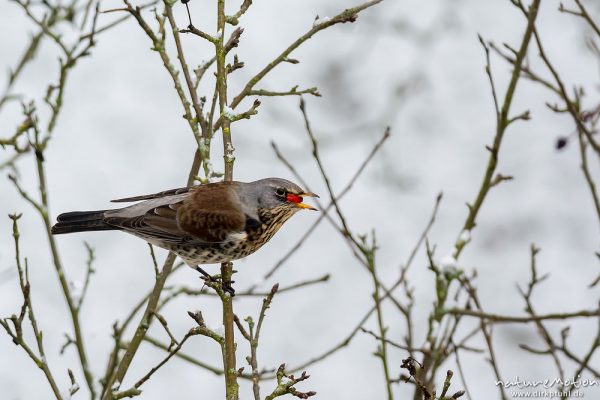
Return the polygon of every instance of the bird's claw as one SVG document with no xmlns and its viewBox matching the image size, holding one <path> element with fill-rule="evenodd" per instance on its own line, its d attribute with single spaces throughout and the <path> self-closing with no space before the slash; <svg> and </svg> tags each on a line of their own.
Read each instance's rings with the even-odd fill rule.
<svg viewBox="0 0 600 400">
<path fill-rule="evenodd" d="M 227 293 L 232 297 L 236 296 L 235 295 L 235 291 L 231 284 L 235 282 L 236 281 L 233 281 L 229 280 L 231 281 L 222 282 L 222 284 L 221 286 L 223 291 Z"/>
</svg>

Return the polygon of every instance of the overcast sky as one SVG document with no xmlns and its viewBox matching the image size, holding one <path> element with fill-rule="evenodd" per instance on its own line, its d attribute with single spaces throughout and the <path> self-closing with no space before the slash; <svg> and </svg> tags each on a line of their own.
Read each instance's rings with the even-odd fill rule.
<svg viewBox="0 0 600 400">
<path fill-rule="evenodd" d="M 482 178 L 495 128 L 493 102 L 484 69 L 485 57 L 477 36 L 518 47 L 527 22 L 508 0 L 416 1 L 388 0 L 361 15 L 356 23 L 337 26 L 317 35 L 291 55 L 302 63 L 281 65 L 257 87 L 276 91 L 317 86 L 323 97 L 306 97 L 308 111 L 335 191 L 342 189 L 388 125 L 393 135 L 341 204 L 355 233 L 377 232 L 377 263 L 382 282 L 393 282 L 428 220 L 436 196 L 441 190 L 445 196 L 429 238 L 440 259 L 451 251 Z M 538 259 L 539 272 L 552 274 L 534 298 L 539 313 L 596 308 L 599 290 L 586 288 L 598 273 L 599 226 L 574 142 L 560 153 L 553 148 L 557 137 L 570 135 L 574 128 L 569 116 L 557 116 L 544 105 L 557 100 L 540 87 L 521 80 L 513 104 L 513 115 L 530 109 L 532 121 L 514 123 L 507 132 L 500 155 L 499 172 L 515 179 L 493 189 L 483 206 L 473 237 L 458 265 L 467 272 L 477 269 L 479 294 L 486 311 L 521 316 L 523 305 L 515 285 L 529 279 L 529 247 L 532 242 L 542 249 Z M 146 36 L 132 19 L 101 35 L 91 57 L 82 60 L 71 75 L 58 125 L 45 155 L 52 217 L 64 211 L 109 208 L 111 199 L 160 191 L 185 185 L 195 145 L 168 75 Z M 298 213 L 260 252 L 236 264 L 238 291 L 257 282 L 266 291 L 277 281 L 284 286 L 331 273 L 330 282 L 277 296 L 266 319 L 258 360 L 263 366 L 296 365 L 331 348 L 347 335 L 371 306 L 372 283 L 369 275 L 354 259 L 345 242 L 326 221 L 269 281 L 261 279 L 318 217 L 317 213 Z M 148 248 L 142 241 L 117 231 L 62 236 L 56 239 L 70 280 L 81 281 L 85 270 L 84 240 L 96 248 L 96 272 L 81 316 L 93 372 L 99 375 L 105 369 L 114 320 L 121 319 L 152 286 L 154 275 Z M 39 217 L 16 193 L 3 170 L 0 179 L 0 316 L 8 316 L 21 306 L 8 213 L 21 212 L 22 254 L 28 258 L 35 305 L 50 362 L 62 387 L 68 387 L 67 367 L 78 371 L 75 350 L 57 354 L 71 328 Z M 311 154 L 296 97 L 264 98 L 258 115 L 233 125 L 233 140 L 236 150 L 235 179 L 249 181 L 271 176 L 294 179 L 276 158 L 269 143 L 275 141 L 314 191 L 325 197 L 327 191 Z M 311 26 L 316 15 L 330 17 L 353 3 L 346 0 L 256 1 L 240 23 L 245 30 L 236 53 L 246 66 L 231 76 L 230 97 L 236 94 L 245 82 Z M 308 369 L 311 379 L 299 387 L 317 391 L 320 398 L 372 399 L 384 396 L 383 375 L 372 338 L 360 333 L 348 347 Z M 569 86 L 577 83 L 587 88 L 586 107 L 598 105 L 598 62 L 585 46 L 587 31 L 577 19 L 557 12 L 558 1 L 544 2 L 537 22 L 548 54 Z M 552 379 L 557 375 L 548 359 L 521 352 L 517 344 L 542 345 L 532 326 L 505 325 L 494 330 L 499 364 L 505 378 Z M 144 386 L 143 399 L 223 396 L 223 379 L 174 359 Z M 25 353 L 0 333 L 0 392 L 5 399 L 49 399 L 49 387 Z M 0 8 L 0 64 L 4 70 L 14 65 L 34 28 L 14 2 L 2 1 Z M 42 45 L 37 61 L 28 66 L 15 91 L 37 101 L 44 117 L 43 93 L 58 74 L 55 47 L 48 42 Z M 415 291 L 415 335 L 420 346 L 434 296 L 434 279 L 421 248 L 409 275 Z M 173 302 L 163 313 L 178 338 L 193 325 L 185 311 L 201 309 L 210 327 L 220 325 L 220 306 L 213 298 L 201 297 Z M 481 354 L 464 354 L 463 366 L 473 398 L 496 398 L 493 372 Z M 163 356 L 160 351 L 143 344 L 123 385 L 132 384 Z M 588 349 L 598 323 L 578 320 L 571 331 L 571 345 L 580 356 Z M 195 338 L 185 345 L 186 352 L 219 367 L 219 349 L 205 338 Z M 212 34 L 215 30 L 214 9 L 197 0 L 190 3 L 195 25 Z M 21 119 L 19 104 L 14 102 L 0 112 L 0 137 L 10 136 Z M 191 66 L 211 57 L 210 47 L 189 36 L 183 41 Z M 36 193 L 34 158 L 29 154 L 17 164 L 23 187 Z M 396 309 L 385 306 L 390 340 L 401 341 L 406 329 Z M 492 67 L 498 89 L 503 97 L 511 68 L 493 56 Z M 239 298 L 234 305 L 239 316 L 258 315 L 261 298 Z M 187 269 L 178 272 L 172 281 L 201 287 L 196 273 Z M 397 376 L 404 352 L 392 350 L 392 372 Z M 248 346 L 238 338 L 238 365 L 245 365 Z M 222 171 L 219 140 L 214 141 L 213 164 Z M 590 157 L 590 169 L 599 180 L 598 158 Z M 185 11 L 178 5 L 176 17 L 182 27 L 186 24 Z M 150 329 L 150 335 L 166 340 L 160 325 Z M 532 50 L 531 65 L 548 75 Z M 200 87 L 210 99 L 212 80 Z M 251 396 L 247 382 L 242 382 L 243 399 Z M 101 8 L 119 7 L 121 3 L 106 1 Z M 566 325 L 548 324 L 554 334 Z M 105 13 L 98 21 L 107 22 L 116 17 Z M 375 330 L 376 322 L 371 319 L 365 326 Z M 8 151 L 1 151 L 0 163 L 8 157 Z M 252 98 L 239 107 L 249 108 Z M 599 11 L 589 8 L 600 21 Z"/>
</svg>

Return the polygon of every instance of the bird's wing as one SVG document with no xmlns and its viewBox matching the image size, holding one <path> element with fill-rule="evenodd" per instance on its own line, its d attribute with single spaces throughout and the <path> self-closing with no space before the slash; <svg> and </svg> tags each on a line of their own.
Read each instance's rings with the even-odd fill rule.
<svg viewBox="0 0 600 400">
<path fill-rule="evenodd" d="M 220 242 L 225 240 L 231 235 L 238 235 L 243 233 L 248 217 L 242 210 L 240 201 L 236 194 L 231 182 L 221 182 L 202 187 L 198 190 L 191 191 L 189 195 L 183 202 L 181 206 L 177 211 L 177 220 L 180 228 L 193 236 L 209 242 Z"/>
<path fill-rule="evenodd" d="M 212 184 L 204 186 L 189 188 L 183 192 L 169 191 L 147 196 L 139 196 L 130 201 L 146 200 L 140 203 L 118 210 L 109 211 L 105 213 L 105 222 L 140 236 L 156 239 L 173 244 L 216 243 L 226 240 L 229 236 L 243 233 L 247 217 L 241 210 L 239 202 L 233 190 L 229 190 L 229 184 Z"/>
<path fill-rule="evenodd" d="M 111 200 L 111 202 L 134 202 L 159 198 L 180 194 L 187 193 L 194 188 L 193 186 L 191 187 L 186 187 L 174 189 L 169 190 L 155 193 L 146 195 L 136 196 Z"/>
<path fill-rule="evenodd" d="M 118 210 L 106 211 L 104 221 L 107 223 L 136 235 L 148 239 L 157 239 L 158 241 L 173 244 L 183 244 L 192 241 L 190 235 L 180 229 L 177 224 L 176 219 L 176 211 L 182 202 L 181 200 L 158 205 L 145 204 L 148 203 L 155 203 L 155 199 L 151 199 L 133 206 Z M 140 206 L 149 206 L 143 208 Z"/>
</svg>

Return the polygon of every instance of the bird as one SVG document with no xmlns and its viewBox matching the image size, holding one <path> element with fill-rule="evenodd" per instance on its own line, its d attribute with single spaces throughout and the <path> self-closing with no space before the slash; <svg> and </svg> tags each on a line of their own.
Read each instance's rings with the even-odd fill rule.
<svg viewBox="0 0 600 400">
<path fill-rule="evenodd" d="M 251 182 L 225 181 L 197 185 L 164 191 L 152 194 L 111 200 L 116 203 L 136 203 L 122 208 L 91 211 L 73 211 L 60 214 L 51 229 L 52 235 L 90 231 L 120 230 L 138 237 L 153 245 L 163 248 L 178 255 L 186 264 L 202 273 L 206 278 L 210 277 L 199 265 L 229 262 L 243 258 L 255 252 L 271 239 L 287 220 L 299 210 L 318 210 L 313 206 L 303 203 L 303 197 L 320 197 L 314 193 L 304 190 L 293 182 L 280 178 L 267 178 Z M 231 284 L 223 283 L 223 288 L 232 293 Z"/>
</svg>

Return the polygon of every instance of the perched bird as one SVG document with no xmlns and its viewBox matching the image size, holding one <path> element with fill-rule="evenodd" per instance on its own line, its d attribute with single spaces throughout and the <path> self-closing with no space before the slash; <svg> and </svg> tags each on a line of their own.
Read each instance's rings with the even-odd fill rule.
<svg viewBox="0 0 600 400">
<path fill-rule="evenodd" d="M 139 237 L 152 244 L 176 253 L 189 265 L 208 275 L 197 265 L 233 261 L 250 255 L 268 241 L 291 216 L 301 209 L 317 210 L 302 202 L 304 196 L 319 197 L 313 193 L 307 192 L 288 180 L 277 178 L 268 178 L 248 183 L 235 181 L 213 183 L 170 190 L 153 194 L 119 199 L 112 202 L 139 202 L 127 207 L 116 209 L 92 211 L 77 211 L 60 214 L 52 230 L 52 234 L 58 234 L 87 231 L 121 230 Z"/>
</svg>

